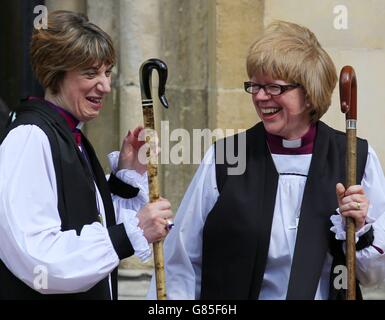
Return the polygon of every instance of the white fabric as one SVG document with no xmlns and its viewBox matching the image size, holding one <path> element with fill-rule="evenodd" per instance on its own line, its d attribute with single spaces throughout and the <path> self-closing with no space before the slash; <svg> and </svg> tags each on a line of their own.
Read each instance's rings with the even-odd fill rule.
<svg viewBox="0 0 385 320">
<path fill-rule="evenodd" d="M 282 139 L 282 146 L 286 148 L 296 148 L 301 147 L 302 143 L 302 139 L 300 138 L 301 139 L 290 140 Z"/>
<path fill-rule="evenodd" d="M 333 225 L 331 229 L 335 234 L 335 238 L 338 240 L 346 240 L 346 220 L 342 215 L 338 214 L 339 215 L 333 215 L 331 218 Z M 372 225 L 372 224 L 375 220 L 367 216 L 366 220 L 366 224 L 355 233 L 355 242 L 357 243 L 359 239 L 359 237 L 369 231 Z M 339 209 L 335 210 L 340 214 Z"/>
<path fill-rule="evenodd" d="M 56 179 L 49 141 L 44 132 L 35 125 L 22 125 L 10 131 L 0 147 L 0 258 L 15 275 L 29 286 L 42 293 L 50 294 L 59 293 L 73 293 L 86 291 L 108 275 L 119 264 L 119 259 L 114 249 L 105 226 L 97 222 L 84 226 L 79 236 L 72 230 L 62 232 L 60 216 L 57 207 L 57 199 Z M 114 205 L 116 210 L 118 223 L 123 222 L 133 247 L 140 258 L 147 258 L 148 244 L 137 225 L 135 214 L 145 203 L 142 198 L 122 199 L 114 196 Z M 47 271 L 47 289 L 36 287 L 37 273 L 40 267 Z M 97 192 L 98 206 L 104 222 L 106 221 L 103 204 L 98 190 Z"/>
<path fill-rule="evenodd" d="M 208 214 L 213 207 L 219 195 L 216 184 L 214 157 L 214 150 L 212 146 L 206 154 L 186 193 L 176 214 L 175 225 L 165 240 L 164 249 L 167 293 L 168 299 L 196 299 L 200 298 L 201 280 L 202 229 Z M 307 177 L 288 175 L 281 175 L 279 179 L 267 265 L 259 298 L 264 299 L 285 299 L 287 290 L 292 257 L 295 244 L 299 214 L 299 210 Z M 385 250 L 385 180 L 380 163 L 373 149 L 369 147 L 368 158 L 362 183 L 371 204 L 368 215 L 374 229 L 375 240 L 374 245 Z M 357 252 L 357 276 L 363 286 L 371 285 L 385 281 L 385 255 L 382 255 L 372 246 Z M 312 155 L 273 155 L 273 159 L 278 172 L 289 172 L 307 175 Z M 328 295 L 330 271 L 332 260 L 331 254 L 327 254 L 315 298 L 320 299 L 327 299 Z M 153 276 L 147 298 L 156 299 L 155 281 Z"/>
<path fill-rule="evenodd" d="M 143 230 L 138 225 L 139 221 L 136 216 L 138 211 L 149 202 L 148 189 L 148 181 L 147 172 L 141 175 L 134 170 L 127 170 L 125 169 L 117 171 L 119 155 L 119 151 L 114 151 L 108 155 L 108 159 L 111 170 L 116 176 L 120 180 L 130 185 L 139 189 L 138 195 L 130 201 L 122 198 L 116 195 L 112 195 L 115 211 L 117 224 L 122 223 L 124 224 L 127 234 L 135 251 L 135 255 L 143 262 L 147 262 L 151 258 L 152 252 L 151 248 L 143 234 Z"/>
<path fill-rule="evenodd" d="M 142 176 L 134 170 L 117 170 L 119 155 L 119 151 L 115 151 L 108 154 L 108 159 L 110 166 L 111 170 L 116 176 L 118 178 L 124 182 L 133 186 L 139 189 L 139 192 L 136 198 L 140 204 L 145 204 L 149 202 L 148 177 L 146 171 Z"/>
</svg>

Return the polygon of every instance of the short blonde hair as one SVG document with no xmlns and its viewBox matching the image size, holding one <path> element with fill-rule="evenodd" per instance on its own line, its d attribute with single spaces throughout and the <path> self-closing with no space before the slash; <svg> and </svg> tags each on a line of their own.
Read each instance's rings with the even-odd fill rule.
<svg viewBox="0 0 385 320">
<path fill-rule="evenodd" d="M 102 65 L 113 65 L 115 62 L 115 51 L 110 36 L 97 26 L 89 21 L 87 16 L 78 13 L 67 11 L 54 11 L 48 15 L 48 29 L 34 30 L 30 48 L 30 53 L 32 68 L 39 82 L 45 89 L 49 88 L 53 94 L 57 94 L 62 80 L 66 71 L 87 69 L 97 63 L 98 68 Z"/>
<path fill-rule="evenodd" d="M 272 77 L 273 79 L 286 81 L 292 83 L 298 83 L 302 85 L 306 92 L 306 97 L 311 106 L 309 112 L 312 123 L 318 121 L 328 109 L 331 103 L 331 97 L 337 81 L 336 69 L 333 62 L 327 52 L 322 48 L 314 34 L 308 29 L 304 27 L 293 23 L 281 21 L 277 21 L 268 26 L 262 36 L 255 41 L 251 46 L 247 58 L 247 72 L 250 79 L 255 75 L 267 75 Z"/>
</svg>

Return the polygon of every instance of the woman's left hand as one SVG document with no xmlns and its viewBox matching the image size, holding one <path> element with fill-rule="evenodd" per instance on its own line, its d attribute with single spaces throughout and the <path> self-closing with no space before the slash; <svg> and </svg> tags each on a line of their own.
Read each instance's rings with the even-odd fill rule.
<svg viewBox="0 0 385 320">
<path fill-rule="evenodd" d="M 129 131 L 125 138 L 124 138 L 120 152 L 118 163 L 118 170 L 125 169 L 136 170 L 139 174 L 143 174 L 147 169 L 147 164 L 140 161 L 139 156 L 139 151 L 141 146 L 145 144 L 145 141 L 140 141 L 139 136 L 142 130 L 144 130 L 142 126 L 138 126 L 132 131 L 134 132 Z"/>
<path fill-rule="evenodd" d="M 361 185 L 354 185 L 350 187 L 346 190 L 344 186 L 340 182 L 336 186 L 336 191 L 339 207 L 340 213 L 345 217 L 350 217 L 354 219 L 356 228 L 356 231 L 360 229 L 365 225 L 365 221 L 367 216 L 369 206 L 369 202 Z"/>
</svg>

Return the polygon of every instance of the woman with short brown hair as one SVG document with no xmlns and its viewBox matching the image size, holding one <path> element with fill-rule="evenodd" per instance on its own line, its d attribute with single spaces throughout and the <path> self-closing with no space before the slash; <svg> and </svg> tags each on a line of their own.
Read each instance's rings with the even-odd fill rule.
<svg viewBox="0 0 385 320">
<path fill-rule="evenodd" d="M 115 51 L 112 41 L 109 35 L 93 23 L 89 22 L 87 17 L 81 14 L 70 12 L 61 11 L 51 12 L 48 18 L 48 29 L 34 29 L 32 37 L 30 54 L 32 68 L 39 82 L 46 90 L 50 90 L 52 94 L 58 94 L 60 83 L 63 79 L 65 72 L 75 70 L 85 70 L 95 65 L 99 67 L 103 64 L 107 66 L 112 66 L 116 63 Z"/>
<path fill-rule="evenodd" d="M 146 165 L 139 162 L 138 151 L 143 142 L 138 141 L 140 127 L 128 133 L 123 142 L 121 151 L 110 154 L 109 159 L 112 172 L 108 182 L 90 143 L 80 130 L 82 124 L 96 118 L 103 107 L 103 99 L 111 90 L 111 74 L 115 59 L 115 51 L 110 37 L 83 15 L 66 11 L 56 11 L 49 14 L 48 28 L 34 31 L 31 44 L 31 62 L 36 75 L 45 90 L 44 98 L 31 97 L 22 103 L 13 116 L 14 120 L 7 128 L 0 147 L 0 299 L 117 299 L 117 267 L 120 260 L 134 254 L 142 260 L 147 260 L 151 255 L 150 243 L 160 240 L 166 235 L 166 219 L 171 217 L 170 203 L 165 199 L 148 205 Z"/>
</svg>

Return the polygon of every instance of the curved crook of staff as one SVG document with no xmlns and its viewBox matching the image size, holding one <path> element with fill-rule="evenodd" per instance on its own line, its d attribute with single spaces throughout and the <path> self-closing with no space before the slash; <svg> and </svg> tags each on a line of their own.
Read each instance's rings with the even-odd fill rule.
<svg viewBox="0 0 385 320">
<path fill-rule="evenodd" d="M 142 64 L 139 71 L 141 94 L 142 104 L 144 123 L 144 127 L 150 129 L 154 132 L 155 128 L 153 106 L 153 102 L 151 92 L 151 75 L 153 70 L 157 70 L 159 77 L 159 86 L 158 93 L 160 101 L 165 108 L 168 108 L 168 103 L 165 94 L 165 86 L 167 79 L 167 67 L 165 63 L 158 59 L 149 59 Z M 157 300 L 165 300 L 166 298 L 165 276 L 164 267 L 163 245 L 163 241 L 153 243 L 157 296 Z M 149 196 L 150 202 L 155 202 L 160 198 L 159 191 L 157 156 L 157 152 L 151 152 L 151 147 L 147 151 L 147 159 L 149 160 L 147 166 L 148 174 Z M 146 143 L 150 142 L 151 137 L 146 134 Z"/>
<path fill-rule="evenodd" d="M 344 66 L 341 71 L 339 83 L 341 110 L 346 116 L 346 176 L 345 187 L 346 189 L 351 186 L 357 184 L 356 178 L 357 156 L 356 139 L 357 117 L 357 82 L 354 70 L 351 66 Z M 346 261 L 348 277 L 347 286 L 347 300 L 356 300 L 356 281 L 355 277 L 356 271 L 356 262 L 355 233 L 355 224 L 352 218 L 348 217 L 346 221 Z"/>
</svg>

